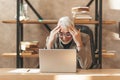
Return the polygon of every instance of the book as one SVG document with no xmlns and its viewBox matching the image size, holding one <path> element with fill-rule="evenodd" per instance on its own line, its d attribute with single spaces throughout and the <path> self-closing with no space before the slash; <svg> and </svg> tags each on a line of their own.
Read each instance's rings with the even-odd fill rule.
<svg viewBox="0 0 120 80">
<path fill-rule="evenodd" d="M 72 8 L 72 12 L 76 12 L 87 11 L 89 12 L 89 7 L 82 7 L 78 6 L 80 7 L 74 7 Z"/>
<path fill-rule="evenodd" d="M 32 41 L 30 42 L 26 41 L 22 41 L 21 43 L 21 47 L 22 53 L 27 54 L 38 54 L 39 50 L 39 42 L 37 41 Z"/>
<path fill-rule="evenodd" d="M 90 15 L 89 7 L 73 7 L 72 10 L 73 18 L 76 19 L 91 20 L 92 18 Z"/>
</svg>

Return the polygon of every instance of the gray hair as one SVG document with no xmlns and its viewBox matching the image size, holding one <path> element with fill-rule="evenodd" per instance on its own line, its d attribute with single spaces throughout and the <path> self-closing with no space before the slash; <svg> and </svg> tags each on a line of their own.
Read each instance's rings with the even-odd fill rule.
<svg viewBox="0 0 120 80">
<path fill-rule="evenodd" d="M 61 17 L 58 22 L 58 26 L 59 25 L 63 27 L 66 27 L 73 26 L 73 23 L 71 19 L 67 16 L 63 17 Z"/>
</svg>

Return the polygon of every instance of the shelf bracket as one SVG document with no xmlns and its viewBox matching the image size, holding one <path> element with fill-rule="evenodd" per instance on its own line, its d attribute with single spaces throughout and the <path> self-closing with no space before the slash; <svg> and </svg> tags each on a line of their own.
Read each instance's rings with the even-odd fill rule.
<svg viewBox="0 0 120 80">
<path fill-rule="evenodd" d="M 40 15 L 31 4 L 28 0 L 25 0 L 26 2 L 29 6 L 39 19 L 43 20 L 43 19 Z M 49 26 L 50 25 L 44 24 L 44 25 L 45 26 L 50 33 L 51 30 Z"/>
<path fill-rule="evenodd" d="M 94 0 L 92 0 L 85 6 L 89 7 L 92 3 Z"/>
</svg>

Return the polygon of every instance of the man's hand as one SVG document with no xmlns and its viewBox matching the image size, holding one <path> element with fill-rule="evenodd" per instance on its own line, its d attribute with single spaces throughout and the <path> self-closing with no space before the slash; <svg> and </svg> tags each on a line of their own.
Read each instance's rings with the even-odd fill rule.
<svg viewBox="0 0 120 80">
<path fill-rule="evenodd" d="M 69 29 L 69 31 L 71 34 L 73 38 L 73 39 L 75 42 L 77 46 L 78 47 L 82 47 L 82 42 L 81 38 L 80 29 L 78 30 L 75 28 L 71 26 Z"/>
<path fill-rule="evenodd" d="M 55 39 L 56 34 L 60 31 L 60 26 L 59 25 L 53 29 L 50 33 L 48 44 L 47 43 L 47 48 L 50 49 L 53 44 L 53 43 Z"/>
</svg>

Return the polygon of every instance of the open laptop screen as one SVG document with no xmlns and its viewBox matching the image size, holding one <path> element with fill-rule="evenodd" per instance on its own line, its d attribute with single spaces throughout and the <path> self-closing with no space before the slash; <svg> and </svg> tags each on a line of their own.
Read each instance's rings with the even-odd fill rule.
<svg viewBox="0 0 120 80">
<path fill-rule="evenodd" d="M 39 59 L 40 71 L 43 72 L 76 72 L 76 50 L 74 49 L 39 49 Z"/>
</svg>

